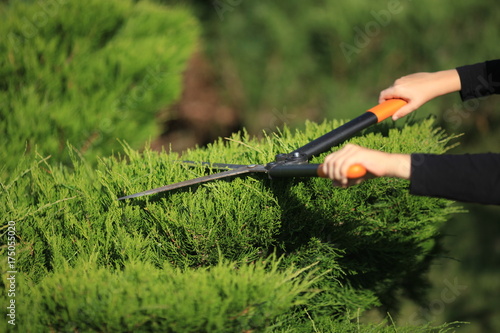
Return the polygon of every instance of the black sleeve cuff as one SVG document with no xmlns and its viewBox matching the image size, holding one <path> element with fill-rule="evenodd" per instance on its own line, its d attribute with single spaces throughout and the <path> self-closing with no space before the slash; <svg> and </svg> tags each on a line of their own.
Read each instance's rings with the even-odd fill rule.
<svg viewBox="0 0 500 333">
<path fill-rule="evenodd" d="M 488 61 L 471 65 L 462 66 L 457 68 L 461 83 L 461 88 L 460 95 L 463 101 L 464 101 L 474 98 L 484 97 L 493 94 L 500 94 L 500 60 L 491 60 L 493 61 Z"/>
</svg>

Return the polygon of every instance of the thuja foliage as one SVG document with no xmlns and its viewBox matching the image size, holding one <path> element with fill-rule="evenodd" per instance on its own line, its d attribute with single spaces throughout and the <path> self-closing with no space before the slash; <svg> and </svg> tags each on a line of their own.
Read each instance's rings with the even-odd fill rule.
<svg viewBox="0 0 500 333">
<path fill-rule="evenodd" d="M 161 108 L 168 106 L 179 97 L 181 86 L 181 73 L 189 56 L 193 52 L 198 34 L 198 25 L 186 9 L 170 8 L 145 1 L 118 0 L 102 1 L 55 0 L 51 1 L 5 1 L 0 3 L 0 65 L 0 132 L 3 138 L 0 144 L 0 158 L 3 164 L 3 172 L 10 172 L 17 165 L 14 156 L 20 156 L 23 152 L 37 149 L 39 153 L 59 159 L 67 155 L 65 148 L 68 141 L 90 160 L 101 154 L 107 156 L 115 149 L 119 149 L 115 138 L 124 139 L 136 148 L 158 133 L 157 125 L 150 121 Z"/>
<path fill-rule="evenodd" d="M 250 330 L 311 332 L 315 329 L 333 331 L 384 331 L 370 326 L 362 327 L 349 321 L 365 310 L 378 305 L 390 305 L 394 294 L 402 290 L 416 296 L 423 286 L 421 276 L 437 252 L 438 227 L 456 209 L 450 201 L 409 195 L 407 181 L 387 178 L 373 179 L 349 189 L 336 188 L 326 179 L 269 179 L 258 175 L 217 181 L 175 191 L 123 201 L 115 200 L 120 196 L 200 176 L 212 171 L 202 166 L 189 167 L 182 160 L 236 163 L 267 163 L 278 153 L 290 151 L 339 125 L 338 121 L 320 123 L 308 123 L 303 131 L 284 130 L 259 140 L 243 132 L 200 149 L 191 150 L 181 156 L 170 152 L 137 151 L 124 144 L 123 153 L 100 159 L 97 168 L 92 167 L 73 147 L 70 167 L 33 154 L 23 157 L 12 177 L 2 179 L 0 209 L 5 220 L 16 221 L 16 244 L 19 296 L 18 314 L 28 331 L 50 330 L 63 331 L 144 331 L 157 329 L 163 331 L 229 332 Z M 450 138 L 427 122 L 367 132 L 350 142 L 391 152 L 444 153 Z M 312 162 L 321 162 L 323 155 Z M 0 248 L 4 257 L 6 248 Z"/>
<path fill-rule="evenodd" d="M 23 308 L 45 308 L 44 312 L 38 312 L 28 328 L 34 332 L 41 332 L 49 327 L 58 332 L 81 331 L 120 332 L 154 331 L 161 332 L 235 332 L 272 325 L 275 317 L 284 313 L 292 306 L 306 303 L 315 293 L 308 290 L 317 278 L 312 277 L 312 270 L 308 275 L 292 267 L 279 271 L 277 259 L 268 262 L 258 262 L 254 265 L 243 265 L 235 267 L 233 263 L 221 263 L 208 269 L 184 270 L 167 265 L 159 269 L 149 264 L 130 262 L 123 271 L 112 271 L 102 268 L 89 270 L 81 269 L 64 269 L 45 278 L 26 299 L 21 299 Z M 62 304 L 68 311 L 61 311 Z M 300 274 L 304 275 L 301 279 L 297 278 Z"/>
<path fill-rule="evenodd" d="M 307 321 L 297 322 L 295 313 L 289 310 L 305 305 L 312 300 L 319 290 L 310 288 L 322 277 L 315 275 L 313 268 L 298 269 L 293 267 L 279 269 L 280 260 L 270 256 L 268 260 L 250 265 L 238 265 L 228 262 L 222 262 L 210 268 L 183 270 L 167 265 L 159 269 L 148 264 L 130 262 L 123 271 L 112 271 L 108 269 L 92 267 L 82 262 L 84 269 L 66 268 L 48 276 L 29 293 L 18 298 L 20 313 L 29 313 L 30 309 L 43 309 L 43 311 L 35 311 L 30 318 L 22 318 L 22 332 L 41 332 L 49 330 L 60 332 L 243 332 L 254 329 L 271 332 L 310 332 L 312 327 L 318 327 L 323 331 L 344 333 L 349 332 L 394 332 L 394 328 L 385 324 L 360 325 L 349 321 L 347 317 L 334 320 L 327 316 L 313 319 L 310 315 Z M 398 328 L 398 332 L 447 332 L 451 325 L 431 328 L 428 324 L 423 327 Z M 308 311 L 304 310 L 303 315 L 307 317 Z"/>
</svg>

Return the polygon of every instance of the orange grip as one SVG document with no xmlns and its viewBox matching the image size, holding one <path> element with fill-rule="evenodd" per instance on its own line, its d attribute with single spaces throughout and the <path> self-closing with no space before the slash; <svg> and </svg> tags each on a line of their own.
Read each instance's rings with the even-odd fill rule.
<svg viewBox="0 0 500 333">
<path fill-rule="evenodd" d="M 378 122 L 380 122 L 391 116 L 398 110 L 402 107 L 407 104 L 407 102 L 401 99 L 390 99 L 368 110 L 368 112 L 371 112 L 377 116 Z"/>
<path fill-rule="evenodd" d="M 365 175 L 366 175 L 367 171 L 365 167 L 363 165 L 359 164 L 355 164 L 350 166 L 347 173 L 347 177 L 351 179 L 354 179 L 362 177 Z"/>
<path fill-rule="evenodd" d="M 363 165 L 359 164 L 355 164 L 350 166 L 348 170 L 347 177 L 351 179 L 356 179 L 364 176 L 367 172 L 366 168 Z M 323 164 L 320 164 L 317 170 L 318 176 L 324 178 L 328 178 L 328 175 L 323 172 L 323 167 L 322 169 Z"/>
</svg>

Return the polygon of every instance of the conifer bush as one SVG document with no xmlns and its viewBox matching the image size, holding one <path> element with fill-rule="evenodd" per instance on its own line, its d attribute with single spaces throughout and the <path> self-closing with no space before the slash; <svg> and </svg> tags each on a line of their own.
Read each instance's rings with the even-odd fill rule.
<svg viewBox="0 0 500 333">
<path fill-rule="evenodd" d="M 31 307 L 42 309 L 30 323 L 29 331 L 42 332 L 49 328 L 58 332 L 76 331 L 121 332 L 143 332 L 147 331 L 168 332 L 236 332 L 269 326 L 275 317 L 282 314 L 292 306 L 303 304 L 316 293 L 308 290 L 316 278 L 292 267 L 278 272 L 279 261 L 272 260 L 268 263 L 257 263 L 253 265 L 241 265 L 236 270 L 233 263 L 222 263 L 207 269 L 188 270 L 174 269 L 170 264 L 158 269 L 151 265 L 131 261 L 123 271 L 112 271 L 102 268 L 89 270 L 77 269 L 64 269 L 47 277 L 35 289 L 28 298 L 22 300 L 27 311 Z M 297 279 L 302 273 L 305 278 Z"/>
<path fill-rule="evenodd" d="M 0 158 L 4 164 L 2 168 L 4 173 L 11 172 L 16 165 L 16 160 L 11 156 L 19 156 L 26 151 L 36 150 L 43 155 L 51 155 L 58 160 L 68 155 L 64 150 L 68 141 L 91 161 L 100 155 L 108 156 L 115 149 L 119 149 L 116 139 L 121 138 L 137 148 L 150 138 L 155 137 L 158 133 L 157 125 L 151 120 L 160 109 L 169 106 L 179 97 L 181 89 L 181 74 L 188 58 L 193 52 L 198 34 L 198 24 L 186 9 L 167 7 L 145 1 L 118 0 L 102 1 L 55 0 L 51 1 L 12 1 L 0 3 L 0 36 L 0 132 L 3 138 L 0 144 Z"/>
<path fill-rule="evenodd" d="M 438 227 L 456 208 L 450 201 L 408 195 L 408 181 L 388 178 L 374 179 L 348 189 L 335 188 L 327 179 L 269 179 L 257 175 L 217 181 L 164 193 L 118 202 L 116 197 L 196 177 L 212 171 L 200 166 L 193 168 L 179 162 L 184 160 L 252 164 L 272 161 L 277 153 L 288 152 L 340 125 L 340 121 L 326 121 L 322 124 L 308 123 L 303 131 L 284 128 L 274 135 L 256 139 L 243 132 L 203 148 L 190 150 L 181 156 L 171 152 L 136 151 L 123 142 L 123 152 L 99 160 L 95 169 L 75 147 L 69 147 L 71 166 L 53 162 L 43 155 L 29 154 L 22 158 L 12 176 L 2 178 L 0 209 L 5 220 L 16 222 L 16 266 L 18 273 L 18 322 L 32 332 L 41 330 L 110 332 L 114 331 L 223 332 L 249 331 L 310 332 L 315 330 L 369 332 L 376 328 L 349 322 L 364 311 L 379 305 L 391 306 L 392 296 L 401 291 L 416 294 L 423 289 L 422 275 L 437 252 Z M 352 139 L 354 143 L 391 152 L 444 153 L 451 138 L 432 126 L 432 119 L 400 128 L 379 127 Z M 6 261 L 2 261 L 2 271 L 7 271 Z M 420 327 L 420 331 L 431 331 L 430 327 Z M 3 247 L 0 254 L 5 257 L 7 249 Z M 323 155 L 312 162 L 322 162 Z"/>
</svg>

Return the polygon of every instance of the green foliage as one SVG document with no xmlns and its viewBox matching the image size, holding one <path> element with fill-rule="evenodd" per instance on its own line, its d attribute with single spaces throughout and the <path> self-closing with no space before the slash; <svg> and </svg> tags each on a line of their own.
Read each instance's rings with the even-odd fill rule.
<svg viewBox="0 0 500 333">
<path fill-rule="evenodd" d="M 368 324 L 360 322 L 359 317 L 355 320 L 349 320 L 348 318 L 334 319 L 332 317 L 324 316 L 317 318 L 313 318 L 309 315 L 309 322 L 290 324 L 272 331 L 275 332 L 302 332 L 306 333 L 313 332 L 344 333 L 431 333 L 438 333 L 455 332 L 455 329 L 461 327 L 462 323 L 456 322 L 437 326 L 430 323 L 419 327 L 413 326 L 403 326 L 397 325 L 393 322 L 391 317 L 378 323 L 372 323 Z"/>
<path fill-rule="evenodd" d="M 60 332 L 78 331 L 121 332 L 237 332 L 268 327 L 276 316 L 281 315 L 291 307 L 306 302 L 317 292 L 308 288 L 317 278 L 291 267 L 285 270 L 278 270 L 279 260 L 270 258 L 268 262 L 259 262 L 253 265 L 242 265 L 235 267 L 234 263 L 224 262 L 206 269 L 176 269 L 168 265 L 159 269 L 147 264 L 132 262 L 122 271 L 113 271 L 103 268 L 97 269 L 91 265 L 84 263 L 77 269 L 67 268 L 48 276 L 28 294 L 19 299 L 24 311 L 31 309 L 43 309 L 30 318 L 22 318 L 26 332 L 40 332 L 48 329 Z"/>
<path fill-rule="evenodd" d="M 35 313 L 33 324 L 65 330 L 79 326 L 91 331 L 113 331 L 112 325 L 159 325 L 177 331 L 213 331 L 219 328 L 260 329 L 292 323 L 310 328 L 310 316 L 320 323 L 326 317 L 341 321 L 376 305 L 392 305 L 391 296 L 402 289 L 412 294 L 422 288 L 421 276 L 428 267 L 430 258 L 436 254 L 437 228 L 456 209 L 449 201 L 408 195 L 408 181 L 392 179 L 374 179 L 349 189 L 334 188 L 325 178 L 272 180 L 252 176 L 211 182 L 199 186 L 125 201 L 117 201 L 116 197 L 203 175 L 208 171 L 203 167 L 190 168 L 178 161 L 185 160 L 236 163 L 264 163 L 272 160 L 275 154 L 293 149 L 339 125 L 338 121 L 319 124 L 308 123 L 305 130 L 293 132 L 286 128 L 281 133 L 258 140 L 244 133 L 236 134 L 228 140 L 220 140 L 205 148 L 188 151 L 184 155 L 146 150 L 140 153 L 124 145 L 125 155 L 100 159 L 95 170 L 72 148 L 72 168 L 30 154 L 21 160 L 13 176 L 1 182 L 2 199 L 0 208 L 6 220 L 17 221 L 17 269 L 28 287 L 21 290 L 31 313 Z M 450 138 L 432 127 L 432 119 L 417 124 L 368 132 L 350 141 L 391 152 L 408 152 L 416 150 L 432 153 L 443 153 Z M 280 288 L 274 282 L 314 264 L 316 272 Z M 124 297 L 130 298 L 133 313 L 121 307 L 115 312 L 94 313 L 88 323 L 84 313 L 123 302 Z M 165 306 L 168 297 L 179 297 L 185 292 L 194 298 L 181 308 Z M 205 302 L 217 302 L 210 315 L 199 317 L 191 311 L 205 312 Z M 270 273 L 263 273 L 258 263 L 263 260 L 272 260 Z M 268 257 L 274 253 L 284 257 L 279 263 Z M 143 289 L 137 282 L 141 276 L 148 279 Z M 54 314 L 62 309 L 59 316 L 43 316 L 48 309 Z M 210 274 L 230 275 L 219 281 Z M 89 295 L 85 302 L 79 302 L 80 295 Z M 171 310 L 178 315 L 175 320 L 168 316 Z M 230 274 L 230 266 L 241 267 Z M 214 301 L 207 301 L 208 295 L 214 295 Z M 19 317 L 26 316 L 26 307 Z M 152 287 L 158 279 L 159 287 Z M 64 291 L 56 291 L 60 284 Z M 241 319 L 233 319 L 244 312 Z"/>
<path fill-rule="evenodd" d="M 15 1 L 0 4 L 0 15 L 2 22 L 0 29 L 0 98 L 0 132 L 3 138 L 0 148 L 0 158 L 4 163 L 1 173 L 10 173 L 18 162 L 12 156 L 19 156 L 26 151 L 36 150 L 43 155 L 52 155 L 57 161 L 68 154 L 64 151 L 68 141 L 91 161 L 101 154 L 106 156 L 119 147 L 115 138 L 127 140 L 133 147 L 139 147 L 149 138 L 157 136 L 158 128 L 152 120 L 160 108 L 171 105 L 179 96 L 181 88 L 181 73 L 195 46 L 198 33 L 198 25 L 187 10 L 169 8 L 144 1 L 138 3 L 129 0 L 93 1 L 81 1 L 72 0 L 63 2 Z"/>
</svg>

